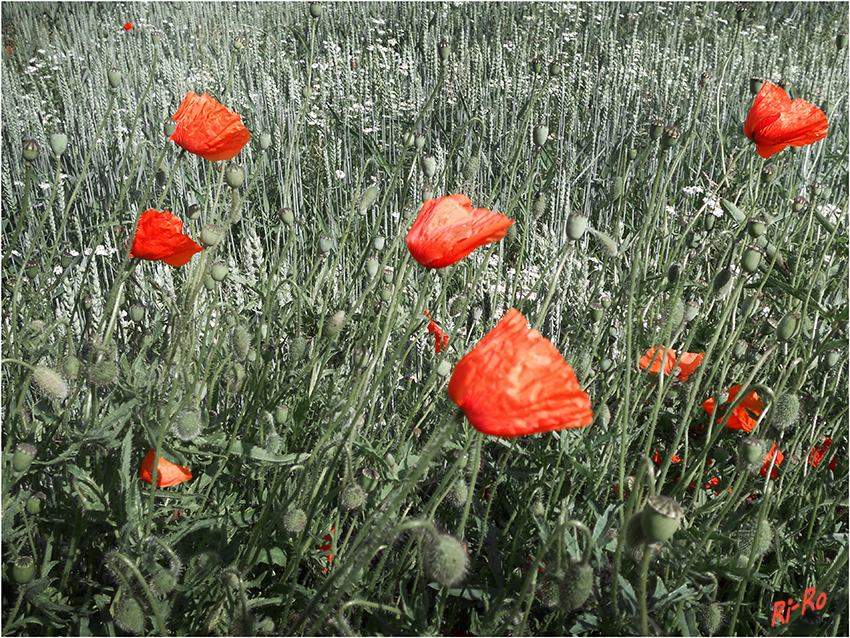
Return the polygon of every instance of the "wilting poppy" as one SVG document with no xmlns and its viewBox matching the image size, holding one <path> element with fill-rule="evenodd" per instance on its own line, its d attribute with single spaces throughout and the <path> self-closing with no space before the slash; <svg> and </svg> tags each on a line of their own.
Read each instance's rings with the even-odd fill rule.
<svg viewBox="0 0 850 638">
<path fill-rule="evenodd" d="M 756 424 L 758 419 L 764 408 L 755 391 L 749 392 L 726 422 L 727 427 L 734 429 L 739 429 L 748 433 L 752 431 Z M 729 389 L 727 399 L 718 411 L 719 417 L 716 421 L 720 422 L 723 417 L 722 412 L 727 405 L 731 404 L 742 387 L 741 385 L 736 385 Z M 704 401 L 703 406 L 706 411 L 711 414 L 714 408 L 715 402 L 713 398 Z"/>
<path fill-rule="evenodd" d="M 192 473 L 188 468 L 174 464 L 160 457 L 157 469 L 157 487 L 167 487 L 192 479 Z M 148 483 L 152 483 L 152 477 L 154 461 L 156 456 L 155 452 L 152 448 L 144 459 L 140 470 L 139 477 L 144 481 Z"/>
<path fill-rule="evenodd" d="M 132 23 L 128 22 L 124 24 L 124 27 L 125 31 L 130 31 L 134 26 Z"/>
<path fill-rule="evenodd" d="M 449 338 L 447 334 L 443 334 L 441 329 L 436 322 L 432 320 L 429 324 L 427 329 L 429 333 L 435 335 L 435 353 L 440 354 L 443 349 L 447 348 Z M 427 310 L 425 310 L 423 314 L 429 318 L 431 318 Z"/>
<path fill-rule="evenodd" d="M 470 200 L 461 193 L 449 196 L 426 200 L 421 209 L 406 238 L 407 247 L 414 259 L 422 265 L 429 268 L 442 268 L 455 263 L 479 247 L 503 238 L 513 221 L 502 214 L 481 208 L 472 208 Z"/>
<path fill-rule="evenodd" d="M 535 330 L 528 328 L 525 317 L 515 309 L 510 309 L 494 329 L 480 341 L 476 347 L 461 359 L 455 367 L 448 388 L 449 397 L 459 406 L 476 429 L 486 434 L 502 437 L 513 437 L 589 425 L 593 418 L 590 399 L 582 389 L 572 368 L 565 361 L 556 347 Z"/>
<path fill-rule="evenodd" d="M 178 123 L 175 131 L 170 138 L 180 146 L 192 153 L 210 161 L 230 160 L 237 155 L 250 139 L 250 133 L 241 122 L 241 117 L 205 93 L 199 96 L 189 91 L 173 118 Z"/>
<path fill-rule="evenodd" d="M 810 453 L 808 461 L 813 467 L 817 467 L 821 460 L 823 459 L 832 443 L 832 438 L 826 437 L 822 445 L 815 446 Z M 835 471 L 837 458 L 835 455 L 828 466 L 829 470 Z"/>
<path fill-rule="evenodd" d="M 168 211 L 160 212 L 150 209 L 140 216 L 130 256 L 151 261 L 162 261 L 170 266 L 179 267 L 185 265 L 195 253 L 202 251 L 203 247 L 182 233 L 182 221 Z"/>
<path fill-rule="evenodd" d="M 316 547 L 317 550 L 328 551 L 327 558 L 328 563 L 332 562 L 332 554 L 330 550 L 332 549 L 332 544 L 333 543 L 329 542 Z M 335 531 L 335 527 L 332 527 L 331 533 L 324 536 L 322 540 L 328 541 L 332 541 L 332 535 Z M 330 566 L 323 568 L 322 572 L 327 572 Z"/>
<path fill-rule="evenodd" d="M 660 372 L 663 359 L 664 363 L 664 374 L 667 375 L 671 372 L 676 364 L 677 356 L 675 352 L 671 349 L 666 349 L 666 357 L 663 347 L 661 353 L 655 357 L 657 346 L 649 350 L 639 361 L 639 366 L 643 369 L 647 369 L 652 361 L 650 373 L 656 375 Z M 703 360 L 705 353 L 681 353 L 678 362 L 679 373 L 676 378 L 683 382 L 688 380 L 689 376 L 693 373 Z"/>
<path fill-rule="evenodd" d="M 781 151 L 787 146 L 806 146 L 826 137 L 828 126 L 827 118 L 822 111 L 807 101 L 800 99 L 791 100 L 787 94 L 781 87 L 765 82 L 758 94 L 745 122 L 744 129 L 745 136 L 755 143 L 758 154 L 765 159 Z"/>
</svg>

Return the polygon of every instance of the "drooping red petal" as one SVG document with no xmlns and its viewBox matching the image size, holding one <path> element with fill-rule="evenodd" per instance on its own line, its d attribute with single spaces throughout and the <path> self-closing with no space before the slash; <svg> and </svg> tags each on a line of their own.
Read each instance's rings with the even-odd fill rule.
<svg viewBox="0 0 850 638">
<path fill-rule="evenodd" d="M 157 487 L 167 487 L 192 479 L 192 473 L 188 468 L 174 464 L 160 457 L 157 469 Z M 156 457 L 155 452 L 152 448 L 143 461 L 140 471 L 139 477 L 144 481 L 148 483 L 152 483 L 152 477 L 154 461 Z"/>
<path fill-rule="evenodd" d="M 774 467 L 771 472 L 771 478 L 777 479 L 778 473 L 776 467 L 780 466 L 784 459 L 784 454 L 777 450 L 777 443 L 775 440 L 772 448 L 766 453 L 760 472 L 762 478 L 766 477 L 768 469 L 775 454 Z"/>
<path fill-rule="evenodd" d="M 482 208 L 472 208 L 470 200 L 461 193 L 449 196 L 425 201 L 419 214 L 408 234 L 406 240 L 409 251 L 416 261 L 429 268 L 441 268 L 455 263 L 469 254 L 479 247 L 503 238 L 513 221 L 501 214 Z"/>
<path fill-rule="evenodd" d="M 726 422 L 727 427 L 734 429 L 739 429 L 747 433 L 752 432 L 764 407 L 755 391 L 750 391 Z M 728 390 L 727 399 L 721 407 L 721 410 L 732 403 L 742 387 L 741 385 L 736 385 Z M 713 398 L 705 401 L 703 404 L 704 408 L 710 415 L 714 408 L 715 402 Z M 721 413 L 717 420 L 719 423 L 724 417 Z"/>
<path fill-rule="evenodd" d="M 241 122 L 241 117 L 205 93 L 199 96 L 189 91 L 173 117 L 177 122 L 177 126 L 170 139 L 190 152 L 210 161 L 229 160 L 236 156 L 250 139 L 250 133 Z"/>
<path fill-rule="evenodd" d="M 535 330 L 528 328 L 525 316 L 512 308 L 488 335 L 455 366 L 448 388 L 449 396 L 463 411 L 476 429 L 486 434 L 503 437 L 512 437 L 588 425 L 592 422 L 593 414 L 589 397 L 581 388 L 574 372 L 554 345 Z"/>
<path fill-rule="evenodd" d="M 650 374 L 657 375 L 660 371 L 663 363 L 665 375 L 669 374 L 677 364 L 677 354 L 671 349 L 667 349 L 665 354 L 663 347 L 661 354 L 655 355 L 659 347 L 655 346 L 646 353 L 639 361 L 639 366 L 643 369 L 647 369 L 651 363 Z M 678 363 L 679 373 L 676 377 L 681 381 L 687 381 L 690 375 L 695 371 L 702 361 L 705 353 L 686 353 L 681 354 L 678 358 Z"/>
<path fill-rule="evenodd" d="M 176 267 L 184 266 L 194 254 L 203 250 L 201 246 L 182 233 L 182 221 L 168 211 L 162 212 L 150 209 L 140 216 L 130 256 L 151 261 L 162 261 L 167 264 Z"/>
</svg>

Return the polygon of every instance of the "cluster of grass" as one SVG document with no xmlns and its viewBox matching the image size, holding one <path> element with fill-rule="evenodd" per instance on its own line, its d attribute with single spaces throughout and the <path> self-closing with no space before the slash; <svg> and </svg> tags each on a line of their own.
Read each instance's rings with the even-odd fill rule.
<svg viewBox="0 0 850 638">
<path fill-rule="evenodd" d="M 846 5 L 823 3 L 718 4 L 326 3 L 2 4 L 3 634 L 178 634 L 182 635 L 690 633 L 847 635 L 848 78 Z M 563 352 L 593 402 L 594 424 L 584 428 L 508 440 L 478 434 L 445 393 L 450 370 L 514 306 Z M 427 271 L 411 260 L 403 240 L 424 199 L 459 192 L 516 220 L 506 238 L 443 270 Z M 161 131 L 188 91 L 210 94 L 241 115 L 253 138 L 236 159 L 245 174 L 244 186 L 227 187 L 222 167 L 180 151 Z M 825 110 L 830 124 L 827 140 L 761 160 L 741 131 L 759 79 L 770 80 Z M 127 238 L 140 214 L 150 208 L 175 212 L 193 238 L 217 224 L 223 237 L 182 268 L 127 259 Z M 737 383 L 753 386 L 765 406 L 750 436 L 715 421 L 701 406 Z M 707 356 L 686 382 L 641 371 L 639 358 L 656 344 Z M 685 514 L 666 543 L 646 542 L 640 513 L 653 492 L 676 500 Z M 139 480 L 139 466 L 151 447 L 192 471 L 193 480 L 159 490 Z M 801 599 L 811 587 L 824 604 L 775 627 L 774 602 Z M 763 456 L 775 444 L 784 458 L 762 474 L 746 449 Z M 449 337 L 448 348 L 436 355 L 426 310 Z"/>
</svg>

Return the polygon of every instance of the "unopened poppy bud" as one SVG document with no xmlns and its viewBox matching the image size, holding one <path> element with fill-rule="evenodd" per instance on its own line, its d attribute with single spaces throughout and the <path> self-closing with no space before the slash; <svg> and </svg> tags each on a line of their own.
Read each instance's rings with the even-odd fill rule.
<svg viewBox="0 0 850 638">
<path fill-rule="evenodd" d="M 229 272 L 228 268 L 226 264 L 222 262 L 217 262 L 212 265 L 210 272 L 211 277 L 217 282 L 223 281 L 227 276 Z"/>
<path fill-rule="evenodd" d="M 443 39 L 438 45 L 438 52 L 441 62 L 446 62 L 450 56 L 451 50 L 451 46 L 449 41 Z"/>
<path fill-rule="evenodd" d="M 234 190 L 241 187 L 244 181 L 244 172 L 240 164 L 233 162 L 227 164 L 225 171 L 225 183 Z"/>
<path fill-rule="evenodd" d="M 548 71 L 551 78 L 558 78 L 561 74 L 561 66 L 558 62 L 552 61 L 549 66 Z"/>
<path fill-rule="evenodd" d="M 26 442 L 21 442 L 16 447 L 13 457 L 13 469 L 18 472 L 22 473 L 27 471 L 35 458 L 37 451 L 36 447 L 30 443 Z"/>
<path fill-rule="evenodd" d="M 762 170 L 760 178 L 763 184 L 768 184 L 774 181 L 776 174 L 776 169 L 772 166 L 765 166 Z"/>
<path fill-rule="evenodd" d="M 727 288 L 730 286 L 733 278 L 733 274 L 730 268 L 725 267 L 716 274 L 713 281 L 712 288 L 714 293 L 721 296 L 728 292 Z"/>
<path fill-rule="evenodd" d="M 705 86 L 712 77 L 711 73 L 707 71 L 704 71 L 701 75 L 700 80 L 699 82 L 700 86 Z"/>
<path fill-rule="evenodd" d="M 290 227 L 294 225 L 294 214 L 290 208 L 282 208 L 278 213 L 278 219 L 282 222 Z"/>
<path fill-rule="evenodd" d="M 361 214 L 365 214 L 366 210 L 373 204 L 377 197 L 378 193 L 377 185 L 372 185 L 361 194 L 358 206 L 358 212 Z"/>
<path fill-rule="evenodd" d="M 311 96 L 312 92 L 312 90 L 310 86 L 304 86 L 301 91 L 302 97 L 302 98 L 306 100 L 307 99 Z"/>
<path fill-rule="evenodd" d="M 693 231 L 688 231 L 685 235 L 684 242 L 686 247 L 691 249 L 699 247 L 702 243 L 702 236 L 698 234 Z"/>
<path fill-rule="evenodd" d="M 792 210 L 795 212 L 799 212 L 803 210 L 808 204 L 808 200 L 804 196 L 800 195 L 795 197 L 792 201 Z"/>
<path fill-rule="evenodd" d="M 757 517 L 748 519 L 739 530 L 736 538 L 740 552 L 740 562 L 746 564 L 753 546 L 755 546 L 754 558 L 757 560 L 763 556 L 770 550 L 774 536 L 772 527 L 766 518 L 762 520 L 759 526 Z"/>
<path fill-rule="evenodd" d="M 747 351 L 748 345 L 746 341 L 742 340 L 738 340 L 733 347 L 733 356 L 739 359 L 743 358 Z"/>
<path fill-rule="evenodd" d="M 197 438 L 200 434 L 203 427 L 203 423 L 200 414 L 194 410 L 188 410 L 179 414 L 176 419 L 172 428 L 174 435 L 181 440 L 185 442 L 190 442 Z"/>
<path fill-rule="evenodd" d="M 736 19 L 739 23 L 746 19 L 746 15 L 749 9 L 745 4 L 739 4 L 736 8 Z"/>
<path fill-rule="evenodd" d="M 548 127 L 544 125 L 539 125 L 534 127 L 533 132 L 533 142 L 538 148 L 542 148 L 547 140 L 548 139 L 549 131 Z"/>
<path fill-rule="evenodd" d="M 163 169 L 159 169 L 155 175 L 156 182 L 159 187 L 164 187 L 167 180 L 167 176 L 165 171 Z"/>
<path fill-rule="evenodd" d="M 649 135 L 650 139 L 654 141 L 659 139 L 661 136 L 664 128 L 664 124 L 663 120 L 655 119 L 650 122 L 649 127 Z"/>
<path fill-rule="evenodd" d="M 434 155 L 430 154 L 425 154 L 422 158 L 420 162 L 420 166 L 422 171 L 426 178 L 430 180 L 434 176 L 436 172 L 436 160 Z"/>
<path fill-rule="evenodd" d="M 422 188 L 422 199 L 423 203 L 428 200 L 436 198 L 436 193 L 433 187 L 427 184 Z"/>
<path fill-rule="evenodd" d="M 404 140 L 404 146 L 407 147 L 413 146 L 415 139 L 415 133 L 412 131 L 405 133 Z"/>
<path fill-rule="evenodd" d="M 201 242 L 206 246 L 216 246 L 221 240 L 224 233 L 223 229 L 219 226 L 211 224 L 207 224 L 202 228 L 200 236 Z"/>
<path fill-rule="evenodd" d="M 145 311 L 145 307 L 139 304 L 133 304 L 130 309 L 130 316 L 132 320 L 136 323 L 140 323 L 144 319 Z"/>
<path fill-rule="evenodd" d="M 143 635 L 145 631 L 146 616 L 144 611 L 136 599 L 127 590 L 121 590 L 119 602 L 114 606 L 113 613 L 113 620 L 116 626 L 126 633 L 133 635 Z"/>
<path fill-rule="evenodd" d="M 464 166 L 462 170 L 462 174 L 465 180 L 469 180 L 473 178 L 478 171 L 480 164 L 480 154 L 476 152 L 476 153 L 469 158 Z"/>
<path fill-rule="evenodd" d="M 572 562 L 565 572 L 561 583 L 560 592 L 560 597 L 562 606 L 569 610 L 574 610 L 584 605 L 590 595 L 593 585 L 593 573 L 592 569 L 588 563 L 582 561 L 580 562 Z"/>
<path fill-rule="evenodd" d="M 154 45 L 158 44 L 160 41 L 162 34 L 162 32 L 158 30 L 153 30 L 151 36 L 152 34 L 152 41 Z"/>
<path fill-rule="evenodd" d="M 28 556 L 19 556 L 14 562 L 12 570 L 12 575 L 15 582 L 22 585 L 30 582 L 34 576 L 36 571 L 35 564 L 32 557 Z"/>
<path fill-rule="evenodd" d="M 798 396 L 794 394 L 787 393 L 780 396 L 775 405 L 772 417 L 771 425 L 780 431 L 784 431 L 793 424 L 795 423 L 798 417 L 800 408 L 800 402 Z"/>
<path fill-rule="evenodd" d="M 360 345 L 355 347 L 352 353 L 352 360 L 356 368 L 363 369 L 368 366 L 371 355 L 369 348 L 364 345 Z"/>
<path fill-rule="evenodd" d="M 111 384 L 117 380 L 119 371 L 116 363 L 110 359 L 102 359 L 93 365 L 89 373 L 89 381 L 92 385 L 101 386 L 105 386 Z"/>
<path fill-rule="evenodd" d="M 748 247 L 743 252 L 741 260 L 741 267 L 744 272 L 751 274 L 757 271 L 761 262 L 762 254 L 760 250 L 754 247 Z"/>
<path fill-rule="evenodd" d="M 343 509 L 347 511 L 360 509 L 364 505 L 366 498 L 366 491 L 357 483 L 348 486 L 343 492 L 341 496 L 340 503 Z"/>
<path fill-rule="evenodd" d="M 425 145 L 426 139 L 425 135 L 420 133 L 416 135 L 414 140 L 415 146 L 417 150 L 422 150 Z"/>
<path fill-rule="evenodd" d="M 454 506 L 459 508 L 464 506 L 468 498 L 468 484 L 462 479 L 455 481 L 449 494 L 449 499 Z"/>
<path fill-rule="evenodd" d="M 763 235 L 766 230 L 766 225 L 764 221 L 760 218 L 753 218 L 748 221 L 747 231 L 751 238 L 755 239 Z"/>
<path fill-rule="evenodd" d="M 207 275 L 204 280 L 204 286 L 208 291 L 212 291 L 217 287 L 217 283 L 211 276 Z"/>
<path fill-rule="evenodd" d="M 604 315 L 604 310 L 601 304 L 594 303 L 589 306 L 590 310 L 589 315 L 592 323 L 596 323 L 600 321 Z"/>
<path fill-rule="evenodd" d="M 564 573 L 563 570 L 554 570 L 543 573 L 538 579 L 536 594 L 542 605 L 548 609 L 555 609 L 560 603 L 560 587 L 562 583 Z M 529 565 L 530 570 L 534 568 L 534 565 Z"/>
<path fill-rule="evenodd" d="M 42 491 L 36 491 L 28 499 L 26 503 L 26 510 L 28 514 L 35 516 L 41 513 L 43 504 L 47 497 Z"/>
<path fill-rule="evenodd" d="M 318 19 L 322 14 L 323 7 L 321 2 L 311 2 L 310 7 L 310 13 L 312 17 Z"/>
<path fill-rule="evenodd" d="M 232 46 L 235 51 L 239 51 L 244 48 L 244 40 L 240 37 L 236 37 L 233 41 Z"/>
<path fill-rule="evenodd" d="M 345 322 L 346 314 L 343 310 L 339 310 L 328 318 L 327 322 L 324 327 L 324 334 L 326 338 L 333 339 L 339 335 Z"/>
<path fill-rule="evenodd" d="M 267 131 L 263 131 L 259 137 L 259 145 L 261 150 L 265 151 L 270 147 L 271 141 L 271 134 Z"/>
<path fill-rule="evenodd" d="M 764 444 L 762 440 L 754 438 L 746 438 L 741 440 L 738 446 L 738 452 L 740 456 L 746 464 L 751 466 L 760 465 L 764 458 L 765 453 Z"/>
<path fill-rule="evenodd" d="M 836 36 L 836 40 L 835 42 L 837 50 L 840 51 L 848 46 L 848 33 L 842 32 Z"/>
<path fill-rule="evenodd" d="M 33 373 L 33 380 L 46 397 L 52 400 L 59 401 L 65 400 L 69 394 L 69 390 L 67 385 L 58 372 L 50 368 L 43 366 L 36 366 Z"/>
<path fill-rule="evenodd" d="M 628 148 L 627 156 L 630 161 L 634 160 L 637 156 L 638 153 L 636 149 L 632 148 Z"/>
<path fill-rule="evenodd" d="M 640 561 L 645 550 L 655 547 L 656 543 L 650 543 L 646 538 L 642 528 L 642 521 L 643 515 L 641 511 L 633 515 L 626 523 L 625 529 L 622 533 L 624 537 L 624 545 L 627 553 L 636 561 Z M 632 481 L 634 477 L 629 476 L 628 489 L 632 490 Z"/>
<path fill-rule="evenodd" d="M 49 138 L 49 144 L 56 157 L 61 157 L 67 149 L 68 139 L 66 133 L 52 133 Z"/>
<path fill-rule="evenodd" d="M 374 278 L 377 274 L 379 267 L 379 263 L 377 258 L 373 256 L 366 259 L 365 264 L 366 272 L 370 278 Z"/>
<path fill-rule="evenodd" d="M 703 635 L 711 637 L 715 635 L 726 620 L 721 607 L 717 602 L 713 602 L 705 606 L 701 606 L 698 615 L 698 621 L 699 627 Z"/>
<path fill-rule="evenodd" d="M 566 228 L 568 238 L 574 241 L 576 241 L 582 237 L 587 227 L 588 219 L 587 215 L 577 211 L 572 211 L 569 215 Z"/>
<path fill-rule="evenodd" d="M 667 280 L 670 285 L 674 285 L 678 282 L 681 270 L 681 266 L 677 263 L 673 263 L 668 269 L 667 274 Z"/>
<path fill-rule="evenodd" d="M 152 591 L 156 596 L 162 597 L 171 593 L 175 588 L 177 584 L 177 576 L 167 568 L 161 567 L 156 572 L 150 579 L 149 584 Z"/>
<path fill-rule="evenodd" d="M 539 219 L 546 209 L 548 198 L 545 192 L 539 190 L 535 195 L 535 197 L 532 206 L 532 215 L 535 220 Z"/>
<path fill-rule="evenodd" d="M 662 543 L 669 539 L 676 531 L 684 514 L 683 510 L 675 500 L 666 496 L 656 495 L 648 498 L 641 517 L 641 528 L 647 543 Z"/>
<path fill-rule="evenodd" d="M 113 67 L 107 71 L 107 77 L 109 84 L 112 89 L 117 89 L 120 84 L 122 76 L 121 72 L 117 68 Z"/>
<path fill-rule="evenodd" d="M 680 130 L 673 125 L 664 127 L 661 145 L 662 150 L 671 148 L 677 144 L 681 135 Z"/>
<path fill-rule="evenodd" d="M 39 157 L 40 149 L 36 141 L 32 139 L 26 139 L 23 144 L 23 155 L 24 159 L 28 162 L 32 162 Z"/>
<path fill-rule="evenodd" d="M 438 534 L 436 539 L 429 536 L 425 543 L 423 554 L 423 565 L 429 578 L 434 581 L 449 587 L 459 584 L 465 577 L 468 565 L 467 545 L 449 534 Z"/>
<path fill-rule="evenodd" d="M 393 293 L 393 288 L 392 284 L 388 284 L 381 289 L 379 294 L 382 301 L 388 302 L 392 299 Z"/>
<path fill-rule="evenodd" d="M 787 313 L 780 321 L 776 329 L 776 336 L 781 341 L 789 341 L 795 337 L 798 331 L 798 328 L 801 323 L 801 316 L 796 313 Z"/>
<path fill-rule="evenodd" d="M 334 243 L 333 239 L 330 235 L 326 234 L 322 234 L 319 238 L 318 243 L 318 249 L 320 253 L 324 255 L 329 253 L 334 247 Z"/>
<path fill-rule="evenodd" d="M 617 175 L 612 178 L 610 185 L 609 196 L 612 200 L 616 200 L 621 198 L 623 194 L 623 186 L 624 186 L 622 177 Z"/>
<path fill-rule="evenodd" d="M 378 235 L 372 238 L 372 248 L 377 251 L 380 251 L 384 247 L 385 243 L 385 236 Z"/>
<path fill-rule="evenodd" d="M 231 344 L 233 353 L 235 358 L 240 361 L 245 359 L 247 355 L 250 343 L 250 337 L 246 328 L 241 325 L 237 325 L 233 330 L 231 337 Z"/>
<path fill-rule="evenodd" d="M 840 358 L 840 352 L 837 350 L 829 350 L 826 354 L 824 358 L 824 363 L 827 368 L 831 368 L 835 366 L 839 362 Z"/>
<path fill-rule="evenodd" d="M 703 219 L 703 227 L 706 232 L 712 231 L 717 221 L 717 217 L 711 213 L 707 213 Z"/>
</svg>

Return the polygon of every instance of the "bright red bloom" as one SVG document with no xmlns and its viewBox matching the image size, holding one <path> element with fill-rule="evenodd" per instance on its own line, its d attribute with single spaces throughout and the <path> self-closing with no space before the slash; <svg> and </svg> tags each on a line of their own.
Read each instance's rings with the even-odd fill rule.
<svg viewBox="0 0 850 638">
<path fill-rule="evenodd" d="M 160 457 L 157 469 L 157 487 L 167 487 L 192 479 L 192 473 L 188 468 L 174 464 Z M 152 448 L 144 459 L 140 470 L 139 477 L 144 481 L 148 483 L 152 482 L 153 467 L 155 458 L 155 452 Z"/>
<path fill-rule="evenodd" d="M 758 154 L 766 159 L 779 152 L 787 146 L 806 146 L 826 137 L 828 126 L 827 118 L 822 111 L 807 101 L 800 99 L 791 100 L 787 94 L 781 87 L 765 82 L 757 96 L 744 125 L 744 135 L 755 143 Z"/>
<path fill-rule="evenodd" d="M 128 22 L 127 21 L 124 26 L 125 31 L 130 31 L 134 26 L 132 23 Z"/>
<path fill-rule="evenodd" d="M 832 438 L 827 437 L 822 444 L 815 447 L 810 453 L 808 462 L 814 467 L 817 467 L 820 462 L 827 453 L 832 443 Z M 829 470 L 835 471 L 837 457 L 834 457 L 828 466 Z"/>
<path fill-rule="evenodd" d="M 765 478 L 775 452 L 775 457 L 774 468 L 771 472 L 771 478 L 777 479 L 778 474 L 775 468 L 781 464 L 785 457 L 777 448 L 777 444 L 775 440 L 773 446 L 768 452 L 765 457 L 760 472 L 761 478 Z"/>
<path fill-rule="evenodd" d="M 161 261 L 174 267 L 179 267 L 185 265 L 195 253 L 202 251 L 203 247 L 182 233 L 182 221 L 168 211 L 162 212 L 150 209 L 141 215 L 136 232 L 130 256 L 151 261 Z"/>
<path fill-rule="evenodd" d="M 482 208 L 472 208 L 470 200 L 462 194 L 453 195 L 425 201 L 406 238 L 407 245 L 413 258 L 422 265 L 429 268 L 442 268 L 455 263 L 479 247 L 501 239 L 505 236 L 507 229 L 514 221 L 501 214 Z"/>
<path fill-rule="evenodd" d="M 535 330 L 528 328 L 525 317 L 515 309 L 511 309 L 488 335 L 456 365 L 448 386 L 449 397 L 463 410 L 473 427 L 486 434 L 502 437 L 512 437 L 588 425 L 593 421 L 590 398 L 580 387 L 575 373 L 554 345 Z"/>
<path fill-rule="evenodd" d="M 764 407 L 756 392 L 752 390 L 738 406 L 726 422 L 727 427 L 734 429 L 739 429 L 748 433 L 752 431 L 756 424 L 759 416 L 762 412 Z M 720 422 L 723 417 L 722 411 L 733 401 L 740 390 L 742 385 L 736 385 L 728 390 L 727 401 L 719 408 L 717 421 Z M 713 398 L 704 401 L 703 406 L 706 411 L 711 414 L 714 408 L 715 402 Z"/>
<path fill-rule="evenodd" d="M 199 96 L 189 91 L 173 118 L 178 124 L 171 138 L 175 143 L 192 153 L 210 161 L 229 160 L 236 156 L 251 138 L 250 133 L 241 122 L 241 117 L 205 93 Z"/>
<path fill-rule="evenodd" d="M 639 366 L 643 369 L 647 369 L 652 361 L 650 373 L 656 375 L 660 372 L 663 360 L 664 362 L 664 374 L 667 375 L 671 372 L 676 364 L 677 356 L 675 352 L 671 349 L 666 349 L 666 357 L 665 357 L 664 347 L 658 356 L 654 356 L 658 348 L 657 346 L 649 350 L 639 361 Z M 681 381 L 687 381 L 691 373 L 693 373 L 703 360 L 705 353 L 686 353 L 680 355 L 678 363 L 679 373 L 676 377 Z"/>
</svg>

